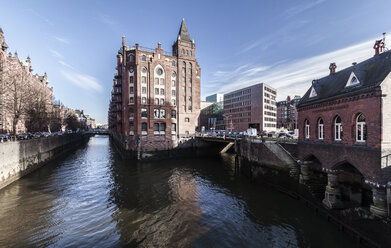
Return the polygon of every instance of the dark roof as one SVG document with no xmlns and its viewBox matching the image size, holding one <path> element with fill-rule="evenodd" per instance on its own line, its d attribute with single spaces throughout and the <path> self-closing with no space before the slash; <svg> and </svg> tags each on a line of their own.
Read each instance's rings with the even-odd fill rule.
<svg viewBox="0 0 391 248">
<path fill-rule="evenodd" d="M 391 51 L 387 51 L 364 61 L 360 63 L 340 71 L 317 80 L 313 81 L 311 86 L 299 102 L 299 107 L 332 99 L 333 98 L 346 96 L 368 91 L 380 85 L 380 84 L 391 71 Z M 359 83 L 358 85 L 351 86 L 344 88 L 352 72 L 355 74 L 358 79 Z M 317 96 L 309 98 L 312 86 L 315 89 Z"/>
<path fill-rule="evenodd" d="M 190 36 L 184 19 L 182 19 L 182 21 L 180 29 L 178 35 L 178 40 L 179 38 L 183 41 L 185 41 L 192 42 Z"/>
</svg>

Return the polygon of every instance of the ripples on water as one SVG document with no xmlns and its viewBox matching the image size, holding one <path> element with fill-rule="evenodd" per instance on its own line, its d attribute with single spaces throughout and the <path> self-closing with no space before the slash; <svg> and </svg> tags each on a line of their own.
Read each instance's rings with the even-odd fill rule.
<svg viewBox="0 0 391 248">
<path fill-rule="evenodd" d="M 87 146 L 62 159 L 54 162 L 21 179 L 0 191 L 0 247 L 352 247 L 351 243 L 330 224 L 314 215 L 297 201 L 273 191 L 250 183 L 248 179 L 235 173 L 232 157 L 180 159 L 143 163 L 120 159 L 111 146 L 107 137 L 97 136 L 91 138 Z"/>
</svg>

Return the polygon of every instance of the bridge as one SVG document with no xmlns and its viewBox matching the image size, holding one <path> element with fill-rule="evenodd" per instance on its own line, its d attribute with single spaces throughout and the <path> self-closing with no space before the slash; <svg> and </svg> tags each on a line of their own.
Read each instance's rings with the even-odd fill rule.
<svg viewBox="0 0 391 248">
<path fill-rule="evenodd" d="M 106 129 L 94 129 L 86 131 L 85 130 L 84 134 L 93 135 L 108 135 L 110 134 L 108 130 Z"/>
</svg>

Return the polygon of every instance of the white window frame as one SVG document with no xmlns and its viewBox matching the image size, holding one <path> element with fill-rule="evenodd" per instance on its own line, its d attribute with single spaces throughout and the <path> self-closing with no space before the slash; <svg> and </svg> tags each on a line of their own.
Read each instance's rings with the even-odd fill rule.
<svg viewBox="0 0 391 248">
<path fill-rule="evenodd" d="M 334 140 L 337 141 L 341 141 L 342 139 L 342 119 L 341 121 L 340 123 L 337 123 L 337 119 L 339 118 L 341 119 L 339 116 L 337 116 L 334 121 Z"/>
<path fill-rule="evenodd" d="M 361 115 L 365 118 L 366 117 L 362 114 L 359 114 L 356 118 L 356 142 L 360 142 L 364 143 L 367 141 L 364 138 L 364 128 L 366 127 L 366 123 L 364 120 L 363 122 L 361 121 L 359 122 L 358 120 Z M 359 126 L 360 128 L 360 132 L 361 132 L 360 136 L 360 140 L 359 137 Z"/>
<path fill-rule="evenodd" d="M 318 138 L 319 140 L 323 140 L 324 138 L 324 123 L 320 123 L 321 121 L 323 122 L 323 119 L 320 118 L 318 122 Z"/>
<path fill-rule="evenodd" d="M 305 138 L 308 139 L 310 138 L 310 125 L 308 120 L 305 120 Z"/>
</svg>

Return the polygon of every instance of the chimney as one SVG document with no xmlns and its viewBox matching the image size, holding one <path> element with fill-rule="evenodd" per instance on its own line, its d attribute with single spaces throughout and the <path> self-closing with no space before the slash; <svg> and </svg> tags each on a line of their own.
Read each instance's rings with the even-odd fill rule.
<svg viewBox="0 0 391 248">
<path fill-rule="evenodd" d="M 161 49 L 161 44 L 162 43 L 158 42 L 158 49 Z"/>
<path fill-rule="evenodd" d="M 357 65 L 357 62 L 353 62 L 352 64 L 353 66 Z"/>
<path fill-rule="evenodd" d="M 125 36 L 122 36 L 122 46 L 125 47 L 126 45 L 125 40 Z"/>
<path fill-rule="evenodd" d="M 336 67 L 337 67 L 335 62 L 331 63 L 330 63 L 329 69 L 330 71 L 330 75 L 335 73 L 336 71 Z"/>
<path fill-rule="evenodd" d="M 383 52 L 385 45 L 385 34 L 387 33 L 383 33 L 383 39 L 379 40 L 376 40 L 374 45 L 373 47 L 375 50 L 375 54 L 374 56 L 381 54 Z"/>
</svg>

